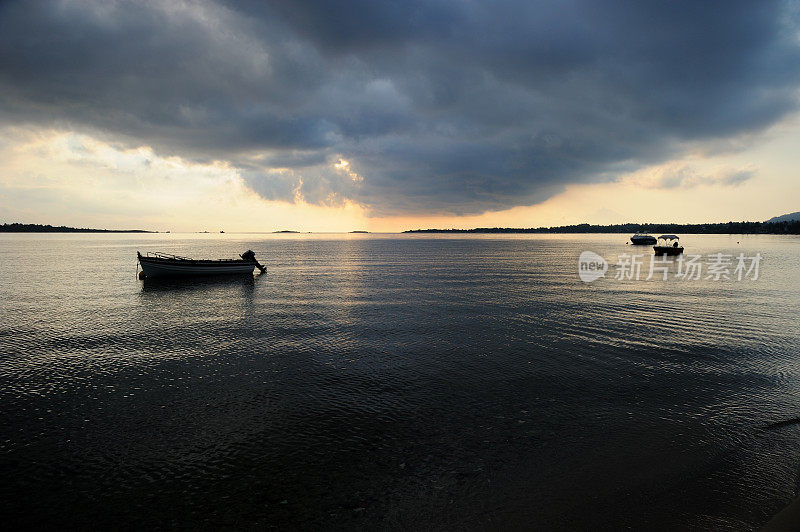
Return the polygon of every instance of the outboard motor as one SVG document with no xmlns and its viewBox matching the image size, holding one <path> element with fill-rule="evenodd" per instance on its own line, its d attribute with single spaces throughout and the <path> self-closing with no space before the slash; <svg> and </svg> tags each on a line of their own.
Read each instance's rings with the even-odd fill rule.
<svg viewBox="0 0 800 532">
<path fill-rule="evenodd" d="M 258 267 L 261 273 L 265 273 L 266 267 L 262 265 L 255 259 L 255 254 L 252 250 L 248 250 L 239 256 L 246 261 L 250 261 L 255 263 L 256 267 Z"/>
</svg>

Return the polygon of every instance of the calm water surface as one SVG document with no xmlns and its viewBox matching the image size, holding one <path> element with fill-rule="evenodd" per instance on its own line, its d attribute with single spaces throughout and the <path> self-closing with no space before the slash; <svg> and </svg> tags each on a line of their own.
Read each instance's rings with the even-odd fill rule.
<svg viewBox="0 0 800 532">
<path fill-rule="evenodd" d="M 0 511 L 11 526 L 219 527 L 483 529 L 501 527 L 575 530 L 589 528 L 756 529 L 793 498 L 800 482 L 800 241 L 797 237 L 689 235 L 683 239 L 689 253 L 761 253 L 760 279 L 738 281 L 614 280 L 612 267 L 619 253 L 648 250 L 624 245 L 626 235 L 437 236 L 433 235 L 1 235 L 0 247 Z M 198 257 L 233 257 L 251 247 L 269 272 L 252 278 L 147 282 L 136 280 L 135 251 L 163 251 Z M 607 278 L 586 285 L 577 278 L 577 258 L 583 250 L 593 250 L 613 262 Z"/>
</svg>

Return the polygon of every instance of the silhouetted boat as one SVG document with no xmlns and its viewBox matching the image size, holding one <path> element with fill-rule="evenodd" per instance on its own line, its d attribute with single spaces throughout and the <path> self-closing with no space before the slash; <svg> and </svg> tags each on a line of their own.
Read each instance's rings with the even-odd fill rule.
<svg viewBox="0 0 800 532">
<path fill-rule="evenodd" d="M 637 233 L 630 238 L 631 243 L 634 245 L 652 245 L 657 243 L 657 239 L 650 235 L 642 233 Z"/>
<path fill-rule="evenodd" d="M 240 259 L 197 260 L 164 253 L 150 253 L 143 255 L 137 251 L 137 257 L 144 276 L 149 278 L 160 277 L 236 274 L 252 274 L 255 267 L 264 273 L 266 268 L 257 262 L 253 250 L 249 250 L 240 255 Z"/>
<path fill-rule="evenodd" d="M 658 237 L 658 241 L 663 241 L 663 244 L 660 244 L 653 246 L 654 251 L 656 255 L 678 255 L 683 253 L 684 249 L 679 243 L 679 237 L 675 235 L 662 235 Z"/>
</svg>

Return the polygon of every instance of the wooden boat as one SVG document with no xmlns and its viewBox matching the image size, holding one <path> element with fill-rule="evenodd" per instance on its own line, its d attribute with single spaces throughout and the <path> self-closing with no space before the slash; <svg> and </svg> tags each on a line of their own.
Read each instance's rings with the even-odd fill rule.
<svg viewBox="0 0 800 532">
<path fill-rule="evenodd" d="M 675 235 L 662 235 L 658 237 L 658 243 L 653 248 L 656 255 L 678 255 L 683 253 L 684 249 L 683 247 L 679 245 L 679 237 Z"/>
<path fill-rule="evenodd" d="M 637 233 L 632 236 L 630 240 L 633 245 L 652 245 L 657 243 L 657 239 L 650 235 L 642 233 Z"/>
<path fill-rule="evenodd" d="M 256 267 L 264 274 L 266 268 L 257 261 L 251 249 L 240 255 L 240 259 L 197 260 L 164 253 L 150 253 L 143 255 L 137 251 L 138 261 L 142 268 L 140 278 L 210 275 L 237 274 L 252 274 Z"/>
</svg>

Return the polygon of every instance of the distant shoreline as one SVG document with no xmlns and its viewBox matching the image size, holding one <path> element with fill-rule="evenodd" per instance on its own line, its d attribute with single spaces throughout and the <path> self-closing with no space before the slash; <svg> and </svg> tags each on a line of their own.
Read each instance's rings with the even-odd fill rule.
<svg viewBox="0 0 800 532">
<path fill-rule="evenodd" d="M 36 224 L 4 223 L 0 228 L 0 232 L 9 233 L 156 233 L 153 231 L 141 230 L 137 229 L 125 230 L 99 229 L 87 228 L 76 228 L 64 226 L 57 226 Z"/>
<path fill-rule="evenodd" d="M 657 224 L 653 223 L 637 224 L 629 223 L 625 224 L 603 225 L 582 224 L 561 226 L 529 228 L 482 227 L 469 229 L 441 229 L 435 228 L 404 230 L 403 234 L 544 234 L 617 233 L 623 234 L 640 232 L 649 233 L 718 234 L 781 234 L 796 235 L 800 234 L 800 220 L 775 222 L 735 222 L 700 224 Z M 0 226 L 0 233 L 133 233 L 154 234 L 160 232 L 137 229 L 110 229 L 78 228 L 37 224 L 5 223 Z M 273 234 L 300 234 L 300 231 L 283 230 L 271 232 Z M 370 233 L 367 231 L 351 231 L 348 233 Z M 249 234 L 262 234 L 261 231 Z"/>
<path fill-rule="evenodd" d="M 532 228 L 500 228 L 446 229 L 419 229 L 402 231 L 405 233 L 468 233 L 491 234 L 544 233 L 632 233 L 640 232 L 651 233 L 721 234 L 800 234 L 800 221 L 789 221 L 787 222 L 736 222 L 701 224 L 656 224 L 652 223 L 638 224 L 595 225 L 587 224 Z"/>
</svg>

